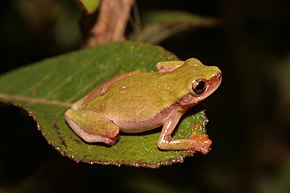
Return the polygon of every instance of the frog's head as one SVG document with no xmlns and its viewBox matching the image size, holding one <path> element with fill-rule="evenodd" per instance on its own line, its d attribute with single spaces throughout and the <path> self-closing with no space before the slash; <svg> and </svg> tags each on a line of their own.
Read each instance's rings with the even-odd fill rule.
<svg viewBox="0 0 290 193">
<path fill-rule="evenodd" d="M 194 58 L 193 58 L 186 60 L 184 64 L 182 65 L 184 68 L 184 72 L 188 78 L 187 79 L 187 83 L 186 83 L 188 86 L 189 92 L 178 101 L 179 104 L 186 109 L 192 107 L 200 102 L 206 98 L 210 95 L 218 88 L 221 83 L 222 78 L 222 74 L 219 68 L 215 66 L 207 66 L 203 65 L 200 61 Z"/>
</svg>

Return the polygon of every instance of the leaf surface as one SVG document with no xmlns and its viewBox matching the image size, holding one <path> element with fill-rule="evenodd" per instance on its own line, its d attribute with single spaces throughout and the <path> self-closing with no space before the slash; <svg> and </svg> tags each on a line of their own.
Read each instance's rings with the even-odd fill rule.
<svg viewBox="0 0 290 193">
<path fill-rule="evenodd" d="M 98 7 L 100 3 L 100 0 L 77 0 L 77 1 L 83 10 L 84 10 L 89 14 L 93 13 L 94 12 L 95 12 Z"/>
<path fill-rule="evenodd" d="M 170 60 L 177 60 L 176 56 L 160 47 L 144 43 L 128 42 L 103 45 L 50 58 L 13 71 L 5 74 L 0 77 L 0 100 L 6 103 L 11 103 L 24 109 L 33 117 L 46 140 L 63 155 L 67 156 L 78 162 L 120 165 L 125 164 L 125 165 L 149 167 L 158 167 L 161 165 L 169 165 L 176 162 L 182 162 L 185 157 L 194 155 L 194 151 L 162 151 L 157 148 L 157 142 L 160 132 L 158 129 L 148 132 L 134 135 L 122 134 L 117 144 L 111 147 L 95 144 L 88 144 L 81 140 L 69 127 L 65 121 L 64 116 L 64 112 L 76 101 L 87 94 L 98 85 L 116 75 L 127 72 L 136 70 L 147 71 L 155 71 L 156 62 Z M 193 115 L 190 114 L 183 119 L 179 125 L 174 136 L 182 138 L 187 138 L 192 132 L 194 124 L 199 124 L 204 126 L 200 130 L 200 135 L 203 131 L 207 120 L 203 111 Z"/>
<path fill-rule="evenodd" d="M 157 10 L 155 11 L 151 11 L 145 14 L 142 18 L 142 22 L 145 26 L 135 34 L 131 35 L 131 39 L 140 41 L 144 41 L 156 44 L 161 42 L 170 37 L 180 32 L 190 29 L 205 27 L 212 27 L 220 24 L 220 21 L 214 18 L 206 17 L 186 12 L 182 11 L 168 10 Z"/>
</svg>

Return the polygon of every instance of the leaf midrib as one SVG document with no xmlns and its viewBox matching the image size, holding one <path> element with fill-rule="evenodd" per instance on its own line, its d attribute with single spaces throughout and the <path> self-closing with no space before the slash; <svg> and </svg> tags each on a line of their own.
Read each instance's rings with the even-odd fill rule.
<svg viewBox="0 0 290 193">
<path fill-rule="evenodd" d="M 28 102 L 34 104 L 43 104 L 54 105 L 66 107 L 70 107 L 72 104 L 72 103 L 60 101 L 55 100 L 51 100 L 44 98 L 33 97 L 27 96 L 17 95 L 13 95 L 2 93 L 0 93 L 0 98 L 7 99 L 11 101 L 15 100 L 18 101 Z"/>
</svg>

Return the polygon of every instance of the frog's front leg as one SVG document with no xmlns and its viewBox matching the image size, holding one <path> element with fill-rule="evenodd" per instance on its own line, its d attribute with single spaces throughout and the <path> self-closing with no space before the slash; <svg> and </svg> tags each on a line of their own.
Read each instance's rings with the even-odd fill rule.
<svg viewBox="0 0 290 193">
<path fill-rule="evenodd" d="M 65 119 L 76 134 L 85 141 L 89 143 L 100 142 L 105 143 L 109 145 L 111 145 L 115 144 L 119 136 L 119 127 L 110 120 L 104 116 L 95 112 L 87 110 L 78 110 L 70 109 L 66 111 L 65 115 Z"/>
<path fill-rule="evenodd" d="M 195 64 L 202 64 L 198 59 L 194 58 L 190 58 L 185 61 L 167 61 L 159 62 L 157 63 L 156 68 L 157 68 L 159 72 L 167 72 L 175 70 L 175 69 L 180 67 L 181 66 L 186 62 L 189 62 Z"/>
<path fill-rule="evenodd" d="M 165 72 L 172 71 L 179 67 L 183 65 L 184 61 L 165 61 L 161 62 L 158 62 L 156 65 L 157 70 L 160 72 Z"/>
<path fill-rule="evenodd" d="M 210 147 L 212 142 L 211 141 L 206 134 L 204 134 L 198 137 L 193 134 L 189 139 L 173 139 L 171 135 L 184 112 L 180 112 L 177 110 L 172 112 L 171 113 L 167 119 L 162 129 L 161 134 L 158 141 L 158 147 L 163 150 L 193 150 L 198 151 L 204 154 L 208 153 Z"/>
</svg>

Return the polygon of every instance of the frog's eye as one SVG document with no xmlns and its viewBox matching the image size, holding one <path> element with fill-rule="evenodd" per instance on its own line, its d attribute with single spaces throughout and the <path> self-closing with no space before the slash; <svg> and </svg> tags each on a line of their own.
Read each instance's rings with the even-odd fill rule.
<svg viewBox="0 0 290 193">
<path fill-rule="evenodd" d="M 199 95 L 203 94 L 206 88 L 206 80 L 204 79 L 198 79 L 192 82 L 192 90 L 193 94 L 198 95 Z"/>
</svg>

